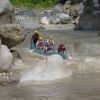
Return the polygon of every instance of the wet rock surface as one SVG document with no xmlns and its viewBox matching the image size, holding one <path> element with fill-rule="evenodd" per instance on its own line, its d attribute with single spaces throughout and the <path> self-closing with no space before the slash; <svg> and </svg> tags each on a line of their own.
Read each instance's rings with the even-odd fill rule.
<svg viewBox="0 0 100 100">
<path fill-rule="evenodd" d="M 10 84 L 14 84 L 18 83 L 19 79 L 19 76 L 16 74 L 12 72 L 3 72 L 1 73 L 0 74 L 0 85 L 5 86 Z"/>
<path fill-rule="evenodd" d="M 81 14 L 83 10 L 83 6 L 82 2 L 74 4 L 73 6 L 71 3 L 71 1 L 67 1 L 64 5 L 64 12 L 70 15 L 72 19 L 77 18 L 79 15 L 80 17 L 80 13 Z"/>
<path fill-rule="evenodd" d="M 3 45 L 0 44 L 0 68 L 5 69 L 9 69 L 10 65 L 11 66 L 13 58 L 13 56 L 9 50 L 7 46 Z"/>
<path fill-rule="evenodd" d="M 0 25 L 0 36 L 2 44 L 6 45 L 10 48 L 19 44 L 23 42 L 25 38 L 25 32 L 22 27 L 16 24 L 7 24 L 3 25 Z"/>
<path fill-rule="evenodd" d="M 63 21 L 65 24 L 73 23 L 77 21 L 75 20 L 81 15 L 83 11 L 83 6 L 84 8 L 82 1 L 80 0 L 75 1 L 73 0 L 65 0 L 67 1 L 63 4 L 58 4 L 53 8 L 52 12 L 54 15 L 63 14 L 61 13 L 69 15 L 70 19 L 70 20 L 71 21 L 67 20 L 69 18 L 65 18 L 66 20 Z M 63 24 L 62 21 L 62 19 L 57 18 L 60 20 L 60 24 Z M 74 2 L 74 3 L 73 4 L 73 2 Z M 63 18 L 63 19 L 64 19 L 64 18 Z"/>
<path fill-rule="evenodd" d="M 14 8 L 10 2 L 9 0 L 0 0 L 0 37 L 2 44 L 8 46 L 10 48 L 19 44 L 22 43 L 25 38 L 25 33 L 23 28 L 17 24 L 15 22 L 15 17 Z"/>
<path fill-rule="evenodd" d="M 13 23 L 14 21 L 14 9 L 10 2 L 8 1 L 10 0 L 0 0 L 0 24 Z"/>
<path fill-rule="evenodd" d="M 100 1 L 98 0 L 85 0 L 83 1 L 84 7 L 84 9 L 82 15 L 80 16 L 79 23 L 79 28 L 84 30 L 88 29 L 89 30 L 99 30 L 100 32 L 100 2 L 99 4 Z"/>
</svg>

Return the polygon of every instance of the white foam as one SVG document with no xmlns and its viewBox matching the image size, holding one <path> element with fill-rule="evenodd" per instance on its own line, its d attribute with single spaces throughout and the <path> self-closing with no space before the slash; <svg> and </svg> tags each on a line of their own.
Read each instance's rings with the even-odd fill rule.
<svg viewBox="0 0 100 100">
<path fill-rule="evenodd" d="M 64 63 L 64 61 L 61 56 L 54 54 L 56 55 L 53 55 L 49 57 L 48 56 L 46 60 L 42 60 L 36 65 L 34 66 L 33 64 L 34 68 L 27 71 L 23 73 L 21 77 L 20 82 L 23 82 L 33 80 L 39 81 L 43 80 L 43 81 L 60 79 L 71 76 L 72 73 L 71 70 L 67 69 Z"/>
</svg>

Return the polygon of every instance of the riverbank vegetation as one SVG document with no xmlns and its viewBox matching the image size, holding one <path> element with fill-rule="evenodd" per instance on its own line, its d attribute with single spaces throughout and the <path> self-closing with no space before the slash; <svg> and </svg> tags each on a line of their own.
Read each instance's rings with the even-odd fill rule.
<svg viewBox="0 0 100 100">
<path fill-rule="evenodd" d="M 22 7 L 35 8 L 45 8 L 54 6 L 56 4 L 57 0 L 10 0 L 14 6 L 18 7 Z"/>
</svg>

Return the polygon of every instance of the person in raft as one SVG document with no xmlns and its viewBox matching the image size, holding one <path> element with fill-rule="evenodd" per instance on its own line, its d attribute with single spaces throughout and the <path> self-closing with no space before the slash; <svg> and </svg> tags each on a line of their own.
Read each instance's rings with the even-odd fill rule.
<svg viewBox="0 0 100 100">
<path fill-rule="evenodd" d="M 33 33 L 31 40 L 31 48 L 36 48 L 36 44 L 39 38 L 39 33 L 36 29 Z"/>
<path fill-rule="evenodd" d="M 63 43 L 61 43 L 58 47 L 58 53 L 64 53 L 66 49 Z"/>
<path fill-rule="evenodd" d="M 36 48 L 43 49 L 43 38 L 41 37 L 40 36 L 36 44 Z"/>
<path fill-rule="evenodd" d="M 50 37 L 47 39 L 48 46 L 47 47 L 47 51 L 49 52 L 53 52 L 54 50 L 54 42 L 52 38 L 52 36 L 48 36 Z"/>
</svg>

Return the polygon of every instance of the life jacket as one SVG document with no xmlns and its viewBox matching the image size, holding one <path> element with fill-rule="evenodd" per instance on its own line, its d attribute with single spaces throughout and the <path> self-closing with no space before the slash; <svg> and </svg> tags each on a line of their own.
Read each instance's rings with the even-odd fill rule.
<svg viewBox="0 0 100 100">
<path fill-rule="evenodd" d="M 48 49 L 52 50 L 54 46 L 54 41 L 52 40 L 47 40 L 48 44 Z"/>
<path fill-rule="evenodd" d="M 54 41 L 48 41 L 48 43 L 51 47 L 52 46 L 54 45 Z"/>
<path fill-rule="evenodd" d="M 43 42 L 38 41 L 36 45 L 38 48 L 42 47 L 43 46 Z"/>
<path fill-rule="evenodd" d="M 33 34 L 32 37 L 32 41 L 36 44 L 39 38 L 39 34 Z"/>
<path fill-rule="evenodd" d="M 65 49 L 64 45 L 63 47 L 61 46 L 58 47 L 58 52 L 60 52 L 64 53 Z"/>
<path fill-rule="evenodd" d="M 48 43 L 49 42 L 45 41 L 43 42 L 43 46 L 47 46 L 48 48 Z"/>
</svg>

